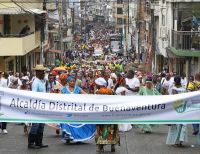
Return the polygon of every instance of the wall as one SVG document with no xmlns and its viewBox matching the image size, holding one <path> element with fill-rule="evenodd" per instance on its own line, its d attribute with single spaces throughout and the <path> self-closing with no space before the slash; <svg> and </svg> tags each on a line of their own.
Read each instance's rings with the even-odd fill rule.
<svg viewBox="0 0 200 154">
<path fill-rule="evenodd" d="M 29 25 L 30 29 L 30 32 L 34 32 L 35 30 L 35 19 L 33 15 L 12 15 L 11 18 L 11 34 L 19 34 L 21 30 L 22 30 L 25 25 Z"/>
<path fill-rule="evenodd" d="M 40 42 L 36 40 L 37 36 L 37 32 L 36 34 L 32 34 L 24 37 L 16 38 L 18 37 L 8 38 L 0 38 L 0 56 L 12 56 L 21 55 L 21 56 L 26 54 L 32 50 L 36 48 L 40 45 Z"/>
</svg>

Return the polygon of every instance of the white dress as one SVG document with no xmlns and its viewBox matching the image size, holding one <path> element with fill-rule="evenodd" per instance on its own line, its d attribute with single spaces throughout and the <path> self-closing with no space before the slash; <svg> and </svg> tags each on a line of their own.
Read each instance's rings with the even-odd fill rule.
<svg viewBox="0 0 200 154">
<path fill-rule="evenodd" d="M 119 131 L 123 132 L 130 131 L 132 129 L 132 125 L 130 124 L 118 124 L 118 127 Z M 124 87 L 118 87 L 116 90 L 116 94 L 118 95 L 122 95 L 120 94 L 125 91 L 126 92 L 129 90 Z"/>
</svg>

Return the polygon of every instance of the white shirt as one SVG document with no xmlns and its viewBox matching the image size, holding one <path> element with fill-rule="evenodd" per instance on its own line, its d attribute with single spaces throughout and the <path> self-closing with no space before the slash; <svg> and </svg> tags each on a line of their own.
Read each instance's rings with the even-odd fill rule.
<svg viewBox="0 0 200 154">
<path fill-rule="evenodd" d="M 127 85 L 131 88 L 133 88 L 140 87 L 140 83 L 139 79 L 134 77 L 135 78 L 130 79 L 126 78 L 125 81 L 126 81 L 126 85 Z M 132 95 L 137 93 L 138 92 L 133 92 L 129 90 L 126 92 L 126 95 Z"/>
<path fill-rule="evenodd" d="M 113 81 L 110 77 L 108 80 L 108 84 L 107 88 L 108 88 L 112 89 L 114 85 L 113 82 Z"/>
<path fill-rule="evenodd" d="M 186 76 L 183 80 L 181 77 L 181 84 L 183 88 L 186 88 L 188 82 Z"/>
<path fill-rule="evenodd" d="M 173 80 L 168 80 L 168 82 L 165 78 L 162 83 L 161 81 L 162 86 L 161 84 L 161 86 L 168 90 L 169 95 L 172 91 L 172 88 L 174 84 L 175 83 L 171 81 Z"/>
<path fill-rule="evenodd" d="M 0 80 L 0 87 L 2 87 L 7 88 L 9 83 L 8 79 L 2 78 Z"/>
</svg>

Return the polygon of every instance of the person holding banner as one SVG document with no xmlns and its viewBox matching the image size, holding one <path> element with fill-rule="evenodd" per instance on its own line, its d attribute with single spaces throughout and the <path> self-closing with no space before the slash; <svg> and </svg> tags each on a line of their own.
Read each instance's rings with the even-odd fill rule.
<svg viewBox="0 0 200 154">
<path fill-rule="evenodd" d="M 120 75 L 117 83 L 114 89 L 116 89 L 115 92 L 118 96 L 119 95 L 125 96 L 127 91 L 129 90 L 124 87 L 126 87 L 125 83 L 126 85 L 125 80 L 125 78 Z M 118 124 L 119 131 L 126 132 L 126 131 L 130 131 L 132 129 L 132 125 L 130 124 Z"/>
<path fill-rule="evenodd" d="M 46 124 L 42 123 L 32 123 L 32 126 L 29 133 L 28 138 L 28 148 L 31 149 L 36 149 L 45 148 L 49 146 L 42 143 L 43 137 L 44 125 Z M 44 71 L 48 69 L 43 66 L 44 65 L 36 65 L 36 67 L 32 70 L 35 70 L 36 74 L 36 78 L 34 80 L 32 84 L 32 91 L 37 92 L 46 92 L 46 83 L 44 79 L 45 74 Z"/>
<path fill-rule="evenodd" d="M 66 141 L 67 145 L 68 143 L 69 145 L 70 141 L 81 142 L 92 139 L 94 137 L 95 133 L 96 130 L 95 125 L 91 124 L 69 124 L 61 123 L 60 126 L 62 130 L 62 139 Z M 72 76 L 67 77 L 67 79 L 68 85 L 62 88 L 61 93 L 66 94 L 86 94 L 81 88 L 76 85 L 76 77 L 71 75 Z"/>
<path fill-rule="evenodd" d="M 182 147 L 182 143 L 185 141 L 187 141 L 187 135 L 188 137 L 187 130 L 187 125 L 185 124 L 171 124 L 169 128 L 166 144 L 170 145 L 174 145 L 180 147 Z M 175 76 L 174 79 L 174 86 L 172 88 L 172 93 L 171 93 L 172 95 L 177 94 L 183 93 L 187 91 L 186 90 L 183 86 L 182 88 L 181 81 L 181 77 L 179 76 Z"/>
<path fill-rule="evenodd" d="M 187 91 L 189 92 L 196 91 L 200 90 L 200 73 L 197 73 L 195 76 L 195 80 L 194 82 L 194 77 L 192 76 L 190 76 L 189 81 L 187 85 Z M 193 128 L 193 135 L 197 135 L 199 132 L 199 124 L 192 124 Z"/>
<path fill-rule="evenodd" d="M 118 144 L 120 145 L 120 138 L 118 132 L 118 125 L 114 124 L 97 124 L 96 127 L 97 130 L 96 131 L 95 139 L 97 147 L 97 152 L 104 152 L 104 145 L 111 145 L 111 152 L 115 152 L 115 145 Z M 113 91 L 111 89 L 107 88 L 107 83 L 105 79 L 101 77 L 100 77 L 95 80 L 95 81 L 97 88 L 97 92 L 96 90 L 95 94 L 104 95 L 113 95 Z"/>
<path fill-rule="evenodd" d="M 8 73 L 3 73 L 5 72 L 0 71 L 0 87 L 8 88 L 9 82 L 8 77 Z M 0 133 L 3 132 L 1 133 L 7 134 L 8 133 L 6 127 L 7 129 L 7 122 L 1 122 L 0 125 Z"/>
<path fill-rule="evenodd" d="M 160 95 L 160 93 L 155 89 L 153 84 L 153 80 L 152 76 L 149 75 L 146 77 L 145 86 L 140 88 L 140 90 L 138 94 L 141 95 Z M 144 133 L 151 133 L 152 131 L 152 126 L 154 125 L 148 124 L 142 124 L 138 125 L 135 125 Z"/>
<path fill-rule="evenodd" d="M 19 86 L 19 90 L 25 90 L 30 91 L 30 88 L 28 84 L 29 80 L 28 76 L 23 76 L 21 79 L 22 84 L 23 85 Z M 25 135 L 28 135 L 28 129 L 31 124 L 32 123 L 24 123 L 24 131 Z"/>
</svg>

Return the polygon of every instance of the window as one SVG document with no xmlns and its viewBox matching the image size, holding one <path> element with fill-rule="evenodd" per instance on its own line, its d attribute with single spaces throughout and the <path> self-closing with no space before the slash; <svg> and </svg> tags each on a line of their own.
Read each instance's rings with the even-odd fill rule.
<svg viewBox="0 0 200 154">
<path fill-rule="evenodd" d="M 121 25 L 122 23 L 123 25 L 123 21 L 122 18 L 117 18 L 117 24 Z"/>
<path fill-rule="evenodd" d="M 117 14 L 123 14 L 123 9 L 121 8 L 117 8 Z"/>
<path fill-rule="evenodd" d="M 165 15 L 162 15 L 162 26 L 165 26 Z"/>
<path fill-rule="evenodd" d="M 119 33 L 123 34 L 123 29 L 121 28 L 119 28 Z"/>
<path fill-rule="evenodd" d="M 117 4 L 123 4 L 123 0 L 117 0 Z"/>
</svg>

